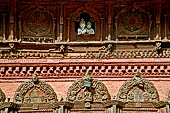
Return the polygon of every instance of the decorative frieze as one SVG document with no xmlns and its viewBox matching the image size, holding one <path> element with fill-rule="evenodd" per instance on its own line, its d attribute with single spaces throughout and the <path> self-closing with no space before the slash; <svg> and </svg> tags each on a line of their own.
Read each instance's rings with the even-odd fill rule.
<svg viewBox="0 0 170 113">
<path fill-rule="evenodd" d="M 163 49 L 161 50 L 159 49 L 159 53 L 157 49 L 160 48 L 159 47 L 152 50 L 125 50 L 119 51 L 121 50 L 113 51 L 112 52 L 111 48 L 104 48 L 104 50 L 94 51 L 88 51 L 85 53 L 76 53 L 76 56 L 73 52 L 73 54 L 68 54 L 67 52 L 63 52 L 63 50 L 66 51 L 68 51 L 63 49 L 67 49 L 63 46 L 62 45 L 59 49 L 59 51 L 44 51 L 38 51 L 40 50 L 34 51 L 15 51 L 11 53 L 10 50 L 1 50 L 0 53 L 0 58 L 67 58 L 65 59 L 72 58 L 84 58 L 84 59 L 88 58 L 103 59 L 110 58 L 114 59 L 129 58 L 166 58 L 170 57 L 170 49 Z M 100 49 L 102 49 L 101 47 Z"/>
<path fill-rule="evenodd" d="M 28 77 L 32 75 L 33 73 L 37 73 L 41 76 L 64 76 L 82 76 L 88 69 L 91 73 L 92 71 L 92 75 L 98 77 L 105 77 L 126 76 L 133 76 L 134 74 L 137 70 L 141 72 L 143 76 L 151 76 L 155 75 L 162 76 L 169 76 L 170 74 L 170 64 L 161 64 L 145 65 L 144 63 L 142 64 L 136 64 L 136 65 L 124 63 L 120 64 L 102 64 L 98 65 L 94 63 L 84 64 L 79 65 L 77 64 L 71 63 L 74 65 L 70 65 L 66 63 L 66 64 L 61 65 L 59 64 L 55 64 L 55 66 L 31 66 L 30 64 L 27 66 L 22 65 L 18 66 L 1 66 L 0 69 L 0 77 L 23 77 L 27 76 Z"/>
</svg>

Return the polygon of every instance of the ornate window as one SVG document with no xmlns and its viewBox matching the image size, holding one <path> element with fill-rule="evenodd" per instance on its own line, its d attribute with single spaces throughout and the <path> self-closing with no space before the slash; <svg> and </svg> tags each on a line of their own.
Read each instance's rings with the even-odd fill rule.
<svg viewBox="0 0 170 113">
<path fill-rule="evenodd" d="M 95 23 L 93 18 L 91 17 L 90 16 L 88 13 L 83 13 L 79 16 L 81 17 L 78 17 L 76 22 L 75 23 L 75 31 L 77 34 L 78 35 L 94 35 L 95 33 Z"/>
<path fill-rule="evenodd" d="M 81 15 L 77 17 L 74 22 L 74 33 L 76 37 L 76 41 L 83 41 L 81 40 L 85 41 L 92 40 L 96 40 L 95 38 L 95 34 L 96 30 L 95 32 L 96 27 L 94 17 L 91 17 L 89 13 L 83 12 L 80 14 Z"/>
<path fill-rule="evenodd" d="M 126 102 L 155 102 L 159 101 L 159 96 L 157 91 L 153 84 L 147 80 L 141 77 L 139 72 L 137 72 L 135 77 L 126 81 L 121 87 L 119 90 L 117 97 L 118 100 Z"/>
<path fill-rule="evenodd" d="M 69 18 L 67 18 L 67 27 L 66 25 L 67 31 L 67 41 L 98 41 L 101 39 L 103 32 L 102 34 L 103 24 L 103 18 L 100 18 L 101 15 L 100 14 L 100 13 L 97 13 L 97 11 L 89 7 L 80 7 L 74 12 L 69 15 Z M 99 14 L 100 15 L 97 15 L 96 14 Z"/>
</svg>

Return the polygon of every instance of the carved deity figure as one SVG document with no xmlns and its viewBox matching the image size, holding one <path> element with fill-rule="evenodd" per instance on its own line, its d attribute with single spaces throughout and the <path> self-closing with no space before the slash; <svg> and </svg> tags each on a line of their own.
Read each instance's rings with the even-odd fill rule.
<svg viewBox="0 0 170 113">
<path fill-rule="evenodd" d="M 82 18 L 80 22 L 80 28 L 78 28 L 78 35 L 87 34 L 95 34 L 94 30 L 91 25 L 91 22 L 89 21 L 88 20 L 87 25 L 86 27 L 86 23 L 83 18 Z"/>
<path fill-rule="evenodd" d="M 35 84 L 39 82 L 38 78 L 36 73 L 35 72 L 32 76 L 32 80 Z"/>
<path fill-rule="evenodd" d="M 86 25 L 86 24 L 83 18 L 82 18 L 80 22 L 80 28 L 78 28 L 78 35 L 81 35 L 86 33 L 87 32 Z"/>
<path fill-rule="evenodd" d="M 87 34 L 94 34 L 94 30 L 91 26 L 91 22 L 89 21 L 88 20 L 87 27 Z"/>
</svg>

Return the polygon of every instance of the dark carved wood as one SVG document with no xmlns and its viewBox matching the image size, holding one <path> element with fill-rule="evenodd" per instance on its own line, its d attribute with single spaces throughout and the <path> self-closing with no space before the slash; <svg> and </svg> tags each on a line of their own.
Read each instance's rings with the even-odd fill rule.
<svg viewBox="0 0 170 113">
<path fill-rule="evenodd" d="M 67 97 L 69 102 L 70 101 L 77 101 L 94 102 L 100 102 L 107 101 L 111 99 L 110 95 L 105 85 L 101 82 L 95 79 L 91 78 L 89 73 L 88 72 L 87 70 L 86 76 L 85 76 L 81 79 L 80 80 L 76 80 L 69 89 L 68 92 Z"/>
<path fill-rule="evenodd" d="M 153 0 L 137 1 L 135 2 L 130 0 L 128 1 L 113 1 L 109 0 L 105 1 L 100 0 L 96 1 L 86 1 L 78 0 L 80 1 L 60 0 L 32 0 L 28 1 L 24 0 L 14 0 L 12 1 L 1 1 L 0 10 L 1 13 L 0 18 L 0 32 L 1 46 L 2 50 L 0 53 L 0 58 L 28 58 L 32 57 L 43 58 L 104 58 L 133 58 L 137 56 L 142 57 L 169 57 L 167 53 L 169 52 L 169 21 L 169 1 Z M 90 16 L 88 21 L 92 23 L 95 33 L 91 34 L 77 35 L 77 27 L 79 27 L 80 17 L 82 13 L 86 13 Z M 102 51 L 99 51 L 101 47 L 109 45 L 112 44 L 114 48 L 112 53 L 108 55 L 108 54 Z M 160 52 L 154 51 L 154 47 L 157 40 L 162 43 L 162 47 Z M 10 51 L 8 47 L 8 43 L 14 42 L 16 46 L 14 50 Z M 66 47 L 63 53 L 59 49 L 63 45 Z M 123 52 L 126 51 L 126 56 L 122 53 L 121 49 L 124 49 Z M 131 52 L 127 51 L 128 50 L 133 51 Z M 142 53 L 139 55 L 136 53 Z"/>
<path fill-rule="evenodd" d="M 83 75 L 88 70 L 92 72 L 91 76 L 107 79 L 118 80 L 127 79 L 127 77 L 133 76 L 137 69 L 144 75 L 149 78 L 154 76 L 157 80 L 164 77 L 169 77 L 170 40 L 170 0 L 140 0 L 136 1 L 132 0 L 0 0 L 0 73 L 1 83 L 5 79 L 11 82 L 14 77 L 16 81 L 22 81 L 30 76 L 34 73 L 38 73 L 41 77 L 47 81 L 53 80 L 58 81 L 62 78 L 69 78 L 74 79 Z M 14 102 L 5 102 L 5 95 L 0 89 L 0 109 L 2 113 L 14 112 L 17 113 L 37 112 L 56 113 L 73 113 L 77 112 L 100 113 L 145 113 L 149 112 L 156 113 L 158 112 L 163 113 L 168 113 L 168 99 L 164 102 L 160 101 L 156 89 L 152 83 L 141 77 L 137 76 L 125 82 L 118 92 L 117 101 L 114 97 L 111 101 L 111 97 L 105 85 L 99 81 L 88 76 L 86 76 L 74 82 L 68 91 L 67 99 L 61 98 L 60 102 L 57 101 L 57 97 L 52 87 L 45 82 L 37 79 L 28 81 L 20 85 L 16 91 L 14 97 Z M 90 15 L 85 24 L 90 21 L 94 30 L 95 34 L 88 34 L 78 35 L 77 32 L 81 19 L 82 14 Z M 163 62 L 158 58 L 164 58 Z M 154 58 L 149 60 L 147 58 Z M 47 79 L 47 74 L 49 78 Z"/>
<path fill-rule="evenodd" d="M 25 83 L 20 85 L 17 89 L 14 96 L 14 102 L 17 103 L 53 103 L 57 101 L 57 97 L 54 91 L 51 86 L 44 82 L 38 79 L 36 74 L 33 74 L 33 78 L 29 81 L 25 82 Z"/>
<path fill-rule="evenodd" d="M 5 94 L 0 88 L 0 103 L 5 102 L 6 98 Z"/>
<path fill-rule="evenodd" d="M 137 72 L 135 77 L 134 78 L 130 79 L 123 84 L 120 89 L 117 96 L 117 99 L 121 101 L 128 102 L 155 102 L 159 101 L 159 96 L 157 91 L 153 84 L 154 83 L 152 83 L 147 80 L 143 78 L 142 79 L 139 72 Z"/>
</svg>

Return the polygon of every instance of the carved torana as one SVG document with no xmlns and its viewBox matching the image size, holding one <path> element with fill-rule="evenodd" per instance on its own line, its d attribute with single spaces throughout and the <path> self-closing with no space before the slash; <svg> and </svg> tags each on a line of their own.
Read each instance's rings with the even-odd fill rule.
<svg viewBox="0 0 170 113">
<path fill-rule="evenodd" d="M 151 82 L 146 79 L 142 78 L 139 72 L 137 72 L 134 78 L 128 80 L 123 84 L 119 90 L 117 97 L 117 101 L 118 100 L 125 102 L 155 102 L 159 101 L 159 96 L 157 91 L 155 87 Z"/>
<path fill-rule="evenodd" d="M 54 91 L 50 85 L 45 82 L 38 79 L 37 74 L 33 74 L 32 79 L 20 85 L 17 89 L 14 96 L 14 102 L 17 103 L 48 103 L 46 102 L 50 103 L 53 103 L 57 101 L 57 97 Z"/>
<path fill-rule="evenodd" d="M 67 97 L 69 101 L 87 101 L 100 102 L 107 101 L 111 99 L 110 95 L 105 85 L 101 82 L 97 80 L 92 78 L 93 77 L 90 77 L 89 71 L 87 71 L 85 76 L 81 79 L 75 81 L 72 85 L 73 86 L 70 86 L 68 90 Z"/>
</svg>

